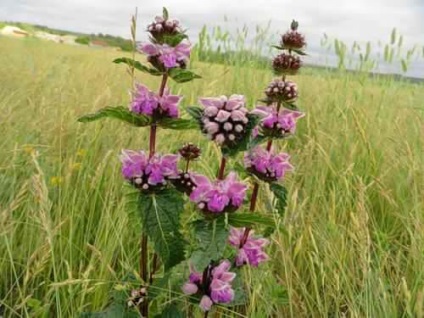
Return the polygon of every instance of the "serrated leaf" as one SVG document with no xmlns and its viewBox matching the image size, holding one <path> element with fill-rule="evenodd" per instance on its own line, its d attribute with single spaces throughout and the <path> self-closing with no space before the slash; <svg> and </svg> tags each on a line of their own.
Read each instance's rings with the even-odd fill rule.
<svg viewBox="0 0 424 318">
<path fill-rule="evenodd" d="M 228 216 L 228 224 L 229 224 L 235 227 L 254 227 L 258 225 L 261 225 L 272 228 L 275 228 L 275 223 L 274 219 L 268 216 L 255 213 L 247 212 L 249 213 L 230 213 Z"/>
<path fill-rule="evenodd" d="M 259 122 L 260 118 L 256 115 L 248 114 L 247 116 L 249 121 L 248 122 L 245 129 L 245 134 L 242 139 L 237 142 L 236 145 L 230 146 L 232 147 L 227 146 L 221 147 L 222 155 L 227 156 L 231 157 L 235 156 L 240 152 L 246 151 L 249 147 L 250 142 L 252 139 L 252 132 L 255 127 Z"/>
<path fill-rule="evenodd" d="M 276 199 L 276 208 L 278 213 L 282 216 L 284 215 L 287 204 L 287 189 L 282 185 L 275 183 L 274 183 L 270 185 L 270 189 L 273 193 Z"/>
<path fill-rule="evenodd" d="M 184 207 L 184 202 L 181 195 L 174 189 L 167 189 L 160 192 L 151 194 L 140 194 L 139 203 L 139 210 L 144 230 L 151 240 L 154 246 L 155 251 L 160 257 L 165 267 L 165 272 L 185 259 L 184 253 L 185 245 L 184 239 L 180 231 L 180 215 L 183 211 Z"/>
<path fill-rule="evenodd" d="M 182 130 L 194 129 L 199 127 L 198 123 L 194 120 L 190 119 L 172 118 L 165 118 L 158 122 L 159 126 L 165 129 Z"/>
<path fill-rule="evenodd" d="M 170 19 L 169 18 L 169 13 L 167 9 L 165 8 L 167 7 L 163 7 L 163 18 L 166 20 Z"/>
<path fill-rule="evenodd" d="M 160 76 L 164 74 L 163 72 L 158 70 L 144 65 L 138 61 L 134 60 L 130 58 L 123 57 L 121 58 L 115 59 L 113 62 L 117 64 L 124 63 L 122 64 L 127 64 L 127 65 L 143 72 L 148 73 L 154 76 Z"/>
<path fill-rule="evenodd" d="M 179 68 L 173 68 L 169 70 L 169 73 L 168 73 L 171 78 L 178 83 L 183 83 L 188 82 L 194 79 L 198 79 L 202 77 L 188 70 Z"/>
<path fill-rule="evenodd" d="M 228 238 L 229 232 L 225 225 L 225 220 L 223 216 L 211 221 L 207 220 L 198 220 L 193 222 L 194 232 L 198 244 L 198 248 L 192 255 L 191 260 L 197 270 L 202 270 L 209 264 L 211 260 L 219 260 L 222 256 L 225 249 Z"/>
<path fill-rule="evenodd" d="M 186 111 L 187 111 L 188 114 L 198 122 L 200 122 L 203 115 L 203 110 L 202 108 L 193 106 L 194 107 L 187 107 Z"/>
<path fill-rule="evenodd" d="M 94 121 L 98 120 L 102 118 L 111 118 L 120 120 L 137 127 L 143 127 L 149 125 L 151 122 L 151 118 L 147 116 L 135 114 L 125 107 L 121 106 L 114 107 L 106 107 L 99 110 L 95 113 L 82 116 L 77 120 L 80 122 L 85 123 Z"/>
</svg>

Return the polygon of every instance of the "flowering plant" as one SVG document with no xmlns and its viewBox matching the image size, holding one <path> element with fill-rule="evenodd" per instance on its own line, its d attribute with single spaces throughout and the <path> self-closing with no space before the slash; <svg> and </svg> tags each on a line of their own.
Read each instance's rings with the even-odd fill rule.
<svg viewBox="0 0 424 318">
<path fill-rule="evenodd" d="M 95 316 L 108 316 L 111 312 L 127 317 L 149 317 L 154 310 L 162 309 L 162 316 L 181 312 L 181 305 L 172 300 L 163 301 L 170 293 L 159 293 L 160 286 L 171 286 L 172 292 L 185 294 L 189 302 L 197 304 L 205 317 L 218 305 L 233 306 L 237 310 L 248 301 L 243 282 L 244 276 L 240 269 L 244 266 L 258 267 L 269 259 L 266 249 L 270 242 L 268 238 L 255 234 L 265 227 L 269 236 L 275 228 L 275 217 L 283 214 L 286 203 L 287 191 L 279 182 L 293 169 L 287 153 L 276 153 L 273 148 L 272 141 L 294 135 L 297 120 L 305 115 L 294 104 L 298 97 L 297 84 L 286 79 L 286 74 L 295 74 L 301 66 L 300 58 L 292 53 L 303 55 L 304 37 L 297 31 L 298 23 L 292 23 L 292 30 L 283 36 L 279 49 L 288 51 L 277 56 L 273 62 L 274 73 L 283 76 L 272 81 L 265 90 L 264 104 L 250 111 L 244 95 L 237 95 L 199 98 L 199 105 L 182 109 L 181 103 L 183 96 L 173 95 L 167 85 L 169 78 L 181 84 L 201 77 L 188 70 L 191 46 L 179 22 L 169 17 L 168 11 L 164 8 L 162 16 L 158 16 L 147 27 L 150 37 L 150 42 L 138 45 L 135 40 L 136 21 L 134 16 L 132 27 L 133 46 L 141 53 L 147 56 L 148 66 L 132 58 L 119 58 L 113 62 L 127 65 L 132 75 L 132 92 L 129 107 L 106 107 L 93 114 L 82 116 L 79 122 L 89 122 L 104 118 L 118 119 L 134 126 L 149 128 L 149 145 L 147 150 L 123 150 L 120 157 L 122 178 L 129 184 L 136 199 L 138 213 L 141 217 L 142 231 L 140 242 L 139 276 L 131 281 L 133 289 L 123 297 L 114 296 L 114 302 L 104 311 Z M 214 178 L 191 170 L 190 162 L 200 159 L 201 149 L 192 143 L 184 144 L 177 153 L 161 154 L 156 152 L 156 141 L 159 128 L 183 130 L 198 129 L 221 150 L 218 172 Z M 276 200 L 268 214 L 255 211 L 260 182 L 267 183 Z M 135 82 L 135 69 L 161 78 L 159 91 L 153 91 L 143 84 Z M 244 156 L 244 169 L 249 177 L 243 180 L 234 170 L 226 171 L 232 160 L 240 155 Z M 186 282 L 177 286 L 173 285 L 172 274 L 188 275 Z M 185 226 L 180 223 L 181 215 L 195 213 L 195 220 Z M 186 111 L 193 119 L 179 118 Z M 250 203 L 248 211 L 244 207 L 247 199 Z M 260 145 L 267 142 L 266 149 Z"/>
</svg>

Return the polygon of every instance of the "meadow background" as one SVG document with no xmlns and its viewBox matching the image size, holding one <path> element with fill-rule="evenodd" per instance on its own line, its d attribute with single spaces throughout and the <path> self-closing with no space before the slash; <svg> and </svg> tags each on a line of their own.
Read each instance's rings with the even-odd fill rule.
<svg viewBox="0 0 424 318">
<path fill-rule="evenodd" d="M 272 236 L 271 262 L 263 266 L 270 271 L 248 270 L 250 303 L 245 317 L 424 317 L 424 84 L 386 77 L 370 77 L 366 74 L 307 68 L 293 79 L 298 83 L 300 94 L 299 107 L 308 114 L 299 124 L 297 136 L 279 145 L 291 154 L 296 171 L 284 181 L 289 191 L 287 211 L 283 221 L 284 227 Z M 143 148 L 147 143 L 147 132 L 108 119 L 87 125 L 76 122 L 79 116 L 106 106 L 128 105 L 131 79 L 122 66 L 110 62 L 124 54 L 115 50 L 62 45 L 31 38 L 15 39 L 0 37 L 0 306 L 7 317 L 77 317 L 80 312 L 99 309 L 107 303 L 109 291 L 126 273 L 137 271 L 140 227 L 136 217 L 127 211 L 126 189 L 120 174 L 119 152 L 123 148 Z M 173 91 L 184 96 L 183 106 L 196 105 L 198 97 L 235 93 L 246 94 L 251 108 L 273 76 L 269 69 L 242 57 L 230 63 L 199 62 L 199 57 L 206 52 L 197 49 L 193 55 L 190 67 L 204 79 L 172 87 Z M 185 140 L 199 143 L 203 150 L 203 159 L 195 167 L 210 176 L 216 174 L 218 150 L 196 131 L 190 133 L 159 130 L 158 145 L 162 151 L 176 150 Z M 159 82 L 142 74 L 137 74 L 138 79 L 152 88 L 159 86 Z M 230 308 L 220 308 L 215 317 L 238 317 Z M 260 210 L 267 211 L 266 193 L 260 192 Z M 185 303 L 184 297 L 172 295 L 172 299 Z M 184 221 L 188 223 L 193 216 L 188 215 Z"/>
</svg>

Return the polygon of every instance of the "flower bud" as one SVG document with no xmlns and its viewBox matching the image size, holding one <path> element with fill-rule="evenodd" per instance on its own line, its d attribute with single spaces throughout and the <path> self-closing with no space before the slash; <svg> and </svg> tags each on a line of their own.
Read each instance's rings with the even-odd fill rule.
<svg viewBox="0 0 424 318">
<path fill-rule="evenodd" d="M 291 25 L 291 30 L 286 32 L 282 37 L 281 42 L 281 46 L 282 46 L 288 49 L 302 49 L 306 44 L 305 39 L 303 35 L 297 31 L 299 25 L 298 22 L 293 20 L 292 24 Z"/>
<path fill-rule="evenodd" d="M 279 79 L 275 79 L 270 83 L 265 91 L 266 96 L 269 103 L 278 102 L 292 102 L 296 100 L 298 96 L 297 86 L 294 82 L 288 81 L 284 81 Z"/>
<path fill-rule="evenodd" d="M 282 53 L 274 58 L 272 68 L 273 66 L 274 73 L 278 75 L 285 74 L 294 74 L 298 71 L 302 64 L 300 58 L 296 56 L 291 55 L 284 53 Z"/>
<path fill-rule="evenodd" d="M 197 146 L 191 143 L 188 143 L 186 144 L 178 150 L 180 155 L 185 159 L 188 160 L 194 160 L 200 157 L 201 151 L 201 149 Z"/>
</svg>

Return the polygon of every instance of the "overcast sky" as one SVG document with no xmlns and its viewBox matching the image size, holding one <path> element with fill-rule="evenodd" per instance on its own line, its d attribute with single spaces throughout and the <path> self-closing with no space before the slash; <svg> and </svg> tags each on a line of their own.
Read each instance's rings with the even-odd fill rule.
<svg viewBox="0 0 424 318">
<path fill-rule="evenodd" d="M 332 38 L 337 38 L 351 44 L 354 40 L 361 42 L 370 41 L 377 44 L 378 39 L 387 42 L 392 30 L 395 26 L 404 37 L 405 46 L 411 47 L 416 44 L 424 46 L 424 0 L 255 0 L 167 0 L 161 1 L 129 0 L 0 0 L 0 20 L 17 21 L 35 23 L 57 28 L 90 33 L 105 33 L 129 37 L 129 18 L 137 6 L 139 14 L 139 34 L 154 16 L 161 13 L 162 6 L 166 6 L 173 17 L 177 17 L 188 30 L 191 37 L 194 42 L 198 32 L 204 24 L 215 25 L 222 25 L 231 30 L 246 24 L 253 30 L 256 25 L 265 25 L 271 20 L 274 32 L 285 32 L 292 18 L 300 21 L 301 29 L 306 35 L 310 49 L 316 51 L 319 47 L 319 42 L 325 32 Z M 225 15 L 229 22 L 224 23 Z"/>
</svg>

